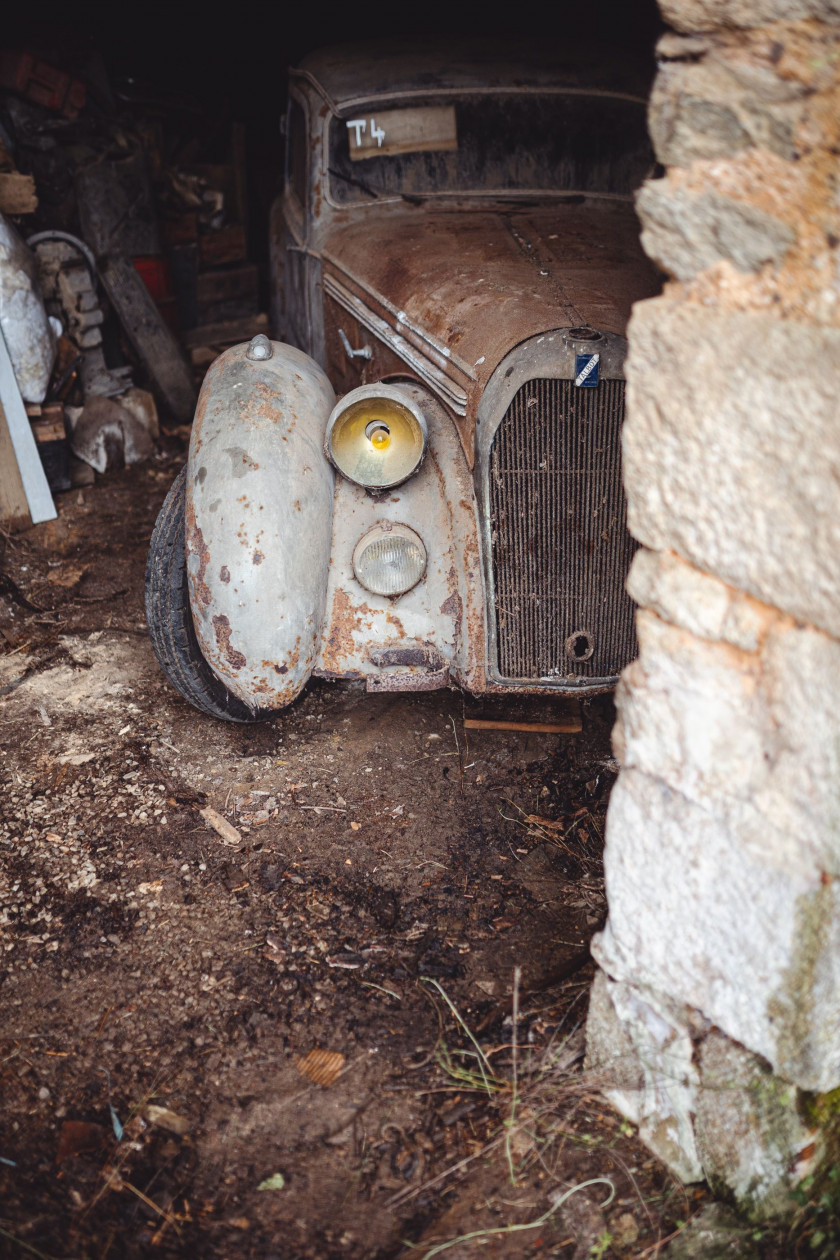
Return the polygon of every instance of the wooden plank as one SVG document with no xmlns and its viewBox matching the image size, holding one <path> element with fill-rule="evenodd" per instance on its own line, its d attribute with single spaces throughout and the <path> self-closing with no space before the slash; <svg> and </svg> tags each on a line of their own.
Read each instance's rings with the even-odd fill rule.
<svg viewBox="0 0 840 1260">
<path fill-rule="evenodd" d="M 191 421 L 195 404 L 195 391 L 190 368 L 181 349 L 163 320 L 154 302 L 130 259 L 119 255 L 110 255 L 98 262 L 99 275 L 123 327 L 165 407 L 180 421 Z"/>
<path fill-rule="evenodd" d="M 353 162 L 377 157 L 428 151 L 450 151 L 458 149 L 455 106 L 421 106 L 393 110 L 379 111 L 372 115 L 358 115 L 346 122 L 350 158 Z"/>
<path fill-rule="evenodd" d="M 56 518 L 57 513 L 14 373 L 4 337 L 0 334 L 0 399 L 8 429 L 31 520 L 35 524 Z"/>
<path fill-rule="evenodd" d="M 19 215 L 32 213 L 38 208 L 38 198 L 36 193 L 34 177 L 16 171 L 0 173 L 0 212 L 9 215 Z"/>
<path fill-rule="evenodd" d="M 264 312 L 234 320 L 229 320 L 195 327 L 184 334 L 184 341 L 187 347 L 226 345 L 249 340 L 257 333 L 268 333 L 268 316 Z"/>
<path fill-rule="evenodd" d="M 464 729 L 471 730 L 504 731 L 534 733 L 559 734 L 572 734 L 579 733 L 582 729 L 582 723 L 580 717 L 575 717 L 561 723 L 549 723 L 464 719 Z"/>
<path fill-rule="evenodd" d="M 27 523 L 31 520 L 22 480 L 20 474 L 4 410 L 0 402 L 0 520 L 6 523 Z"/>
</svg>

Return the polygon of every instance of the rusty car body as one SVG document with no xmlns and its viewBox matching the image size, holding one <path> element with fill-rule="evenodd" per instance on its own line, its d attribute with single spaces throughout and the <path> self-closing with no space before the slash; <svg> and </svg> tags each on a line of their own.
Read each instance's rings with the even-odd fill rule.
<svg viewBox="0 0 840 1260">
<path fill-rule="evenodd" d="M 186 473 L 164 513 L 149 565 L 149 625 L 161 665 L 183 694 L 210 713 L 242 720 L 278 710 L 295 698 L 310 676 L 363 679 L 369 691 L 429 689 L 455 684 L 474 693 L 521 691 L 577 694 L 610 688 L 635 651 L 632 605 L 623 590 L 633 546 L 626 529 L 620 469 L 625 331 L 632 302 L 655 292 L 659 281 L 641 252 L 631 194 L 649 170 L 644 84 L 609 58 L 563 65 L 530 51 L 368 45 L 313 53 L 290 73 L 285 186 L 270 214 L 274 335 L 225 352 L 210 368 L 199 399 Z M 185 613 L 175 596 L 181 565 L 189 600 Z M 407 577 L 365 579 L 391 566 Z M 400 455 L 403 440 L 416 444 L 418 456 Z M 387 456 L 398 473 L 380 471 Z"/>
</svg>

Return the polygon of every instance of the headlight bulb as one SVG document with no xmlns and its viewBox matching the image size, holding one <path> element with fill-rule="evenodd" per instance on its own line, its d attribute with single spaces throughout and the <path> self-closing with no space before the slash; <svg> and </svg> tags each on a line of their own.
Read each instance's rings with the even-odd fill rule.
<svg viewBox="0 0 840 1260">
<path fill-rule="evenodd" d="M 373 447 L 377 451 L 383 451 L 387 449 L 391 440 L 389 427 L 385 422 L 377 419 L 370 422 L 365 429 L 365 435 L 368 439 Z"/>
</svg>

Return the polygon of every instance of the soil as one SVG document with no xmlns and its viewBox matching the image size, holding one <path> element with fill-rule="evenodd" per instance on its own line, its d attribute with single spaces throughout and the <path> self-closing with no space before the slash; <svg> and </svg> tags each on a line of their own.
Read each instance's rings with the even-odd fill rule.
<svg viewBox="0 0 840 1260">
<path fill-rule="evenodd" d="M 546 721 L 570 710 L 545 699 L 484 700 L 455 693 L 367 695 L 355 685 L 314 682 L 282 717 L 250 728 L 217 722 L 194 711 L 166 684 L 148 644 L 143 613 L 143 578 L 148 535 L 184 453 L 171 453 L 61 498 L 59 520 L 6 538 L 0 580 L 0 737 L 2 748 L 0 1028 L 0 1255 L 89 1258 L 155 1256 L 378 1258 L 439 1255 L 442 1244 L 470 1233 L 449 1256 L 655 1256 L 664 1240 L 703 1203 L 706 1192 L 681 1188 L 603 1101 L 583 1064 L 583 1028 L 593 968 L 587 946 L 606 916 L 601 861 L 604 814 L 615 768 L 610 756 L 611 700 L 584 702 L 580 735 L 466 732 L 465 715 Z M 240 844 L 226 844 L 199 811 L 210 805 L 239 831 Z"/>
</svg>

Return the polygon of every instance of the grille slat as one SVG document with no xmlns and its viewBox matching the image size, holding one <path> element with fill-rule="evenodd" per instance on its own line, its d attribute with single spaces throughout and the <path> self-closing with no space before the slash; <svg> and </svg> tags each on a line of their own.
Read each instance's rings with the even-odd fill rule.
<svg viewBox="0 0 840 1260">
<path fill-rule="evenodd" d="M 616 674 L 637 654 L 633 606 L 623 587 L 636 545 L 626 530 L 626 506 L 621 482 L 620 435 L 624 409 L 624 381 L 603 379 L 596 388 L 576 388 L 571 380 L 535 379 L 522 386 L 512 401 L 494 439 L 490 457 L 489 476 L 492 549 L 499 675 L 512 679 L 605 678 Z M 579 652 L 592 642 L 593 654 L 583 661 L 567 654 L 566 642 L 580 631 L 591 637 L 578 643 Z"/>
</svg>

